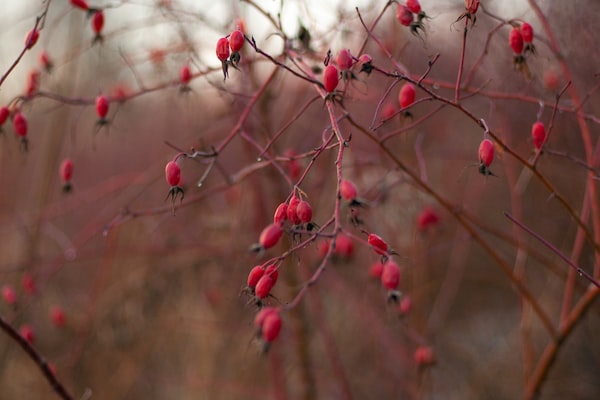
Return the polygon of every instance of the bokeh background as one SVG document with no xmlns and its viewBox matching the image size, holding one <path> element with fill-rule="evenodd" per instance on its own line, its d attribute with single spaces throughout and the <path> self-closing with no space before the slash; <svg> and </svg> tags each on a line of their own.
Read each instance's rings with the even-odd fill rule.
<svg viewBox="0 0 600 400">
<path fill-rule="evenodd" d="M 40 68 L 38 57 L 45 49 L 55 64 L 51 73 L 41 71 L 39 92 L 21 106 L 29 122 L 30 150 L 23 153 L 8 121 L 0 138 L 0 285 L 11 285 L 17 292 L 16 306 L 0 303 L 0 314 L 16 328 L 29 323 L 36 333 L 35 348 L 55 366 L 59 380 L 78 398 L 107 399 L 343 399 L 509 399 L 522 398 L 526 377 L 551 337 L 496 263 L 454 218 L 346 119 L 340 120 L 344 136 L 353 135 L 342 166 L 345 175 L 355 182 L 369 206 L 360 211 L 365 230 L 384 236 L 397 253 L 402 269 L 401 290 L 412 298 L 414 308 L 405 316 L 386 302 L 386 292 L 368 274 L 376 255 L 358 239 L 351 257 L 336 257 L 297 308 L 283 313 L 284 330 L 268 354 L 262 354 L 252 322 L 256 308 L 242 292 L 249 269 L 291 246 L 291 236 L 261 257 L 248 251 L 280 202 L 288 197 L 293 166 L 285 155 L 310 153 L 296 162 L 304 171 L 330 125 L 328 115 L 313 86 L 280 70 L 251 110 L 240 133 L 225 147 L 201 188 L 195 184 L 209 167 L 205 159 L 181 161 L 187 199 L 172 215 L 163 167 L 179 150 L 209 149 L 223 142 L 276 66 L 245 45 L 242 65 L 225 83 L 213 50 L 217 39 L 229 33 L 239 17 L 260 47 L 274 56 L 282 52 L 282 38 L 250 1 L 89 1 L 105 8 L 104 42 L 94 44 L 88 18 L 65 0 L 52 0 L 38 44 L 25 56 L 1 87 L 0 104 L 7 104 L 24 92 L 29 71 Z M 385 144 L 432 189 L 473 218 L 476 231 L 515 270 L 554 323 L 558 324 L 569 267 L 556 255 L 510 223 L 502 213 L 508 211 L 570 256 L 578 226 L 535 177 L 528 180 L 522 164 L 499 149 L 492 168 L 497 177 L 482 177 L 474 166 L 483 130 L 455 109 L 427 100 L 412 108 L 413 120 L 398 114 L 372 133 L 380 138 L 432 113 L 420 124 L 390 138 Z M 536 31 L 537 56 L 528 57 L 529 78 L 515 69 L 507 40 L 509 28 L 481 10 L 468 36 L 465 69 L 468 91 L 480 91 L 462 102 L 465 108 L 485 121 L 503 141 L 526 160 L 533 154 L 529 127 L 539 118 L 549 125 L 556 94 L 567 82 L 537 18 L 526 1 L 487 1 L 486 10 L 499 18 L 529 20 Z M 424 1 L 426 33 L 415 37 L 395 19 L 395 6 L 388 8 L 373 33 L 414 78 L 422 75 L 435 55 L 440 54 L 427 79 L 438 94 L 452 98 L 464 24 L 455 20 L 464 12 L 463 1 Z M 367 36 L 354 8 L 371 24 L 386 1 L 264 1 L 254 3 L 275 18 L 281 5 L 284 34 L 293 39 L 301 23 L 312 33 L 311 51 L 303 53 L 303 63 L 319 69 L 328 49 L 348 48 L 355 54 Z M 581 109 L 596 144 L 598 137 L 598 56 L 600 3 L 590 0 L 574 2 L 540 2 L 577 90 L 585 102 Z M 561 346 L 539 397 L 545 399 L 591 399 L 600 396 L 600 343 L 597 339 L 600 309 L 593 303 Z M 567 110 L 556 114 L 548 148 L 571 157 L 543 154 L 538 167 L 576 211 L 581 210 L 588 171 L 572 159 L 584 160 L 584 148 L 568 94 L 559 102 Z M 0 399 L 57 398 L 37 367 L 7 335 L 0 335 Z M 363 128 L 381 120 L 382 109 L 396 104 L 399 85 L 378 74 L 356 72 L 359 79 L 346 85 L 343 107 Z M 42 1 L 11 2 L 0 15 L 0 71 L 4 72 L 16 58 L 26 35 L 45 6 Z M 316 224 L 332 216 L 335 194 L 335 147 L 316 158 L 301 186 L 313 206 Z M 284 304 L 292 299 L 319 264 L 318 241 L 285 259 L 271 305 Z M 111 103 L 108 126 L 97 126 L 93 100 L 100 92 L 126 101 Z M 62 194 L 58 166 L 66 156 L 74 161 L 73 193 Z M 440 223 L 426 232 L 417 231 L 415 218 L 428 205 L 440 214 Z M 412 358 L 415 348 L 426 345 L 434 348 L 436 364 L 419 369 Z M 372 39 L 365 48 L 379 67 L 391 71 L 395 67 Z M 263 147 L 285 124 L 290 124 L 269 151 L 278 163 L 265 163 L 253 141 Z M 196 75 L 189 93 L 180 92 L 178 69 L 187 63 Z M 67 322 L 64 328 L 54 327 L 48 313 L 54 305 L 64 308 Z M 594 261 L 593 247 L 587 242 L 577 262 L 591 272 Z M 364 239 L 343 208 L 345 230 Z M 579 278 L 573 289 L 576 300 L 586 291 L 588 284 Z M 28 292 L 21 282 L 32 277 L 36 290 Z"/>
</svg>

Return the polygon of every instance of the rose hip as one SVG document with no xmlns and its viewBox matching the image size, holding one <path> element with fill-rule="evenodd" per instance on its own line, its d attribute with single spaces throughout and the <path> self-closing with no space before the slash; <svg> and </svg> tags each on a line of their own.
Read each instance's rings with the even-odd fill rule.
<svg viewBox="0 0 600 400">
<path fill-rule="evenodd" d="M 399 285 L 400 279 L 400 270 L 397 264 L 393 260 L 388 260 L 383 266 L 381 277 L 381 282 L 383 286 L 387 289 L 392 291 L 397 289 Z"/>
<path fill-rule="evenodd" d="M 333 64 L 329 64 L 324 71 L 324 84 L 325 90 L 329 93 L 334 92 L 339 82 L 339 76 L 338 69 Z"/>
<path fill-rule="evenodd" d="M 276 245 L 283 233 L 281 228 L 279 224 L 273 223 L 264 228 L 259 237 L 259 242 L 260 246 L 264 249 L 268 249 Z"/>
<path fill-rule="evenodd" d="M 416 95 L 416 91 L 414 86 L 410 83 L 405 83 L 402 87 L 399 93 L 399 102 L 402 109 L 406 108 L 413 104 L 415 100 Z"/>
<path fill-rule="evenodd" d="M 379 236 L 375 234 L 371 233 L 368 237 L 368 242 L 376 253 L 380 255 L 383 255 L 387 253 L 388 249 L 388 244 Z"/>
<path fill-rule="evenodd" d="M 545 127 L 543 123 L 538 121 L 538 122 L 533 123 L 531 132 L 532 138 L 535 148 L 539 150 L 542 146 L 546 139 L 546 132 Z"/>
</svg>

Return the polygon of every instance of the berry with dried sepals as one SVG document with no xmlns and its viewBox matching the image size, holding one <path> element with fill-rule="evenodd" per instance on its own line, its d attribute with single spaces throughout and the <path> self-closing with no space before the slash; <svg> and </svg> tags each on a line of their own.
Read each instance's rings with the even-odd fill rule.
<svg viewBox="0 0 600 400">
<path fill-rule="evenodd" d="M 375 234 L 372 233 L 368 235 L 368 239 L 367 240 L 369 244 L 378 255 L 383 255 L 387 254 L 388 250 L 388 244 L 379 236 Z"/>
<path fill-rule="evenodd" d="M 413 13 L 411 12 L 407 6 L 400 4 L 398 4 L 396 15 L 397 18 L 400 23 L 405 26 L 409 26 L 413 23 L 414 19 Z"/>
<path fill-rule="evenodd" d="M 102 10 L 96 10 L 93 14 L 91 22 L 93 31 L 94 31 L 95 36 L 93 40 L 94 43 L 100 41 L 100 42 L 103 40 L 102 33 L 101 33 L 104 26 L 104 14 Z"/>
<path fill-rule="evenodd" d="M 179 166 L 175 160 L 174 160 L 167 163 L 165 167 L 165 177 L 167 182 L 170 186 L 169 193 L 168 191 L 167 200 L 170 196 L 172 204 L 172 209 L 173 215 L 175 212 L 175 199 L 181 194 L 180 203 L 184 200 L 184 189 L 180 186 L 181 182 L 181 170 Z"/>
<path fill-rule="evenodd" d="M 384 287 L 388 290 L 388 302 L 393 302 L 397 303 L 401 295 L 399 291 L 397 290 L 400 282 L 400 268 L 393 260 L 389 259 L 384 263 L 381 278 L 381 282 Z"/>
<path fill-rule="evenodd" d="M 488 139 L 484 139 L 480 144 L 478 152 L 479 158 L 479 172 L 484 175 L 494 175 L 489 168 L 494 158 L 495 149 L 494 145 L 492 141 Z"/>
<path fill-rule="evenodd" d="M 247 286 L 252 289 L 254 289 L 260 279 L 264 275 L 265 271 L 265 270 L 262 265 L 258 265 L 254 267 L 253 267 L 250 272 L 247 279 Z"/>
<path fill-rule="evenodd" d="M 535 45 L 534 47 L 533 42 L 534 32 L 532 26 L 528 23 L 527 22 L 523 22 L 520 27 L 520 30 L 523 40 L 525 44 L 524 53 L 526 53 L 530 52 L 535 55 Z"/>
<path fill-rule="evenodd" d="M 255 287 L 255 294 L 258 300 L 259 301 L 269 296 L 270 292 L 274 285 L 274 280 L 268 275 L 264 274 L 258 281 Z"/>
<path fill-rule="evenodd" d="M 60 177 L 63 183 L 63 192 L 67 193 L 72 190 L 72 183 L 71 183 L 73 171 L 73 161 L 67 158 L 62 161 L 59 171 Z"/>
<path fill-rule="evenodd" d="M 49 55 L 46 51 L 44 51 L 40 54 L 39 59 L 39 61 L 44 70 L 49 73 L 51 72 L 54 66 L 54 65 Z"/>
<path fill-rule="evenodd" d="M 357 197 L 357 189 L 355 185 L 352 181 L 343 178 L 340 184 L 340 193 L 343 199 L 344 199 L 351 202 L 355 201 Z"/>
<path fill-rule="evenodd" d="M 519 29 L 515 27 L 513 27 L 510 32 L 509 37 L 509 44 L 511 48 L 516 55 L 520 55 L 523 51 L 524 45 L 523 37 Z"/>
<path fill-rule="evenodd" d="M 296 195 L 293 195 L 289 202 L 287 209 L 287 218 L 293 225 L 297 225 L 301 223 L 300 219 L 297 214 L 296 210 L 298 205 L 300 201 Z"/>
<path fill-rule="evenodd" d="M 27 121 L 21 112 L 17 111 L 13 117 L 13 128 L 15 133 L 20 140 L 23 150 L 27 152 L 28 146 L 28 141 L 27 137 L 28 131 L 28 125 Z"/>
<path fill-rule="evenodd" d="M 216 49 L 216 53 L 217 57 L 222 63 L 222 68 L 224 76 L 225 81 L 228 76 L 228 68 L 229 64 L 228 59 L 230 55 L 230 50 L 229 41 L 225 36 L 217 41 Z"/>
<path fill-rule="evenodd" d="M 372 57 L 368 54 L 363 54 L 359 57 L 359 61 L 358 61 L 361 66 L 361 68 L 360 72 L 364 72 L 368 74 L 370 74 L 374 68 L 372 64 Z"/>
<path fill-rule="evenodd" d="M 352 66 L 354 61 L 350 52 L 348 49 L 343 49 L 338 52 L 336 60 L 338 67 L 343 71 L 349 70 Z"/>
<path fill-rule="evenodd" d="M 185 65 L 181 67 L 179 74 L 180 83 L 184 86 L 187 86 L 191 80 L 192 76 L 190 68 L 188 65 Z"/>
<path fill-rule="evenodd" d="M 240 53 L 241 48 L 242 48 L 245 41 L 244 35 L 243 35 L 242 31 L 238 30 L 234 30 L 229 37 L 229 44 L 231 51 L 230 61 L 235 68 L 238 65 L 241 58 Z"/>
<path fill-rule="evenodd" d="M 269 344 L 276 340 L 279 335 L 281 330 L 282 324 L 281 318 L 278 311 L 273 312 L 269 313 L 265 316 L 261 329 L 261 335 L 264 341 Z"/>
<path fill-rule="evenodd" d="M 324 85 L 326 92 L 331 93 L 335 91 L 339 82 L 339 73 L 337 68 L 334 64 L 329 64 L 324 71 Z"/>
</svg>

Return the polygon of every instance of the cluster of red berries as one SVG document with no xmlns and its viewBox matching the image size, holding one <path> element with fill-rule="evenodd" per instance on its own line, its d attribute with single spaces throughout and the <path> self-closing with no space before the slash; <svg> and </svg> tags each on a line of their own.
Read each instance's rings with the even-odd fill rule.
<svg viewBox="0 0 600 400">
<path fill-rule="evenodd" d="M 224 78 L 224 81 L 228 76 L 228 67 L 231 66 L 237 69 L 241 58 L 240 52 L 243 46 L 245 39 L 243 32 L 237 28 L 227 37 L 220 38 L 217 42 L 216 51 L 217 58 L 221 61 Z"/>
<path fill-rule="evenodd" d="M 255 301 L 258 306 L 262 306 L 264 300 L 270 296 L 271 291 L 277 282 L 279 274 L 278 271 L 278 266 L 275 264 L 271 264 L 267 266 L 259 265 L 252 268 L 249 273 L 247 280 L 247 286 L 246 290 L 253 296 Z"/>
<path fill-rule="evenodd" d="M 282 322 L 279 309 L 271 307 L 264 307 L 255 315 L 254 323 L 257 329 L 257 336 L 263 343 L 263 351 L 267 352 L 270 347 L 271 343 L 277 339 L 280 333 L 282 326 Z"/>
<path fill-rule="evenodd" d="M 422 10 L 419 0 L 406 0 L 406 4 L 399 3 L 396 12 L 396 16 L 401 25 L 409 27 L 412 34 L 419 34 L 419 29 L 424 31 L 423 20 L 427 17 L 426 13 Z"/>
</svg>

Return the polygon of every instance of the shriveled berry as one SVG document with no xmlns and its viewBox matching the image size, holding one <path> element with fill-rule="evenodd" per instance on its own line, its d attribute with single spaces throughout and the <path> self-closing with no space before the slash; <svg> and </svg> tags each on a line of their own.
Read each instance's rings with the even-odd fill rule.
<svg viewBox="0 0 600 400">
<path fill-rule="evenodd" d="M 280 333 L 282 325 L 281 316 L 280 318 L 279 312 L 276 311 L 268 313 L 265 317 L 262 326 L 261 335 L 263 339 L 268 343 L 270 343 L 277 339 Z"/>
<path fill-rule="evenodd" d="M 296 212 L 297 216 L 301 223 L 307 223 L 312 221 L 312 207 L 307 201 L 303 200 L 298 203 L 298 204 L 296 208 Z"/>
<path fill-rule="evenodd" d="M 416 94 L 415 86 L 410 83 L 405 83 L 402 87 L 399 93 L 399 101 L 401 108 L 406 108 L 413 104 L 415 100 Z"/>
<path fill-rule="evenodd" d="M 255 288 L 255 292 L 256 296 L 260 299 L 263 299 L 269 296 L 269 294 L 274 285 L 273 280 L 270 276 L 267 275 L 263 275 L 258 281 Z"/>
<path fill-rule="evenodd" d="M 369 275 L 372 277 L 376 279 L 380 279 L 383 271 L 383 265 L 380 260 L 378 260 L 371 265 L 369 269 Z"/>
<path fill-rule="evenodd" d="M 419 0 L 406 0 L 406 6 L 412 13 L 417 14 L 421 12 L 421 6 L 419 2 Z"/>
<path fill-rule="evenodd" d="M 265 275 L 270 276 L 273 282 L 273 284 L 274 286 L 277 282 L 279 274 L 277 266 L 274 264 L 270 264 L 272 265 L 267 266 L 264 273 Z"/>
<path fill-rule="evenodd" d="M 509 37 L 509 44 L 515 54 L 521 54 L 523 50 L 524 46 L 523 36 L 518 28 L 514 27 L 510 32 Z"/>
<path fill-rule="evenodd" d="M 166 164 L 165 170 L 165 174 L 167 183 L 171 186 L 178 186 L 181 181 L 181 170 L 178 164 L 174 161 L 171 161 Z"/>
<path fill-rule="evenodd" d="M 338 54 L 336 60 L 338 66 L 342 71 L 347 70 L 348 70 L 352 67 L 353 61 L 352 55 L 348 49 L 343 49 L 338 52 Z"/>
<path fill-rule="evenodd" d="M 92 28 L 95 34 L 98 36 L 100 35 L 104 25 L 104 14 L 102 10 L 97 10 L 93 15 L 91 23 L 92 23 Z"/>
<path fill-rule="evenodd" d="M 351 201 L 355 200 L 357 196 L 357 189 L 353 182 L 350 181 L 343 178 L 340 184 L 340 193 L 342 197 L 346 200 Z"/>
<path fill-rule="evenodd" d="M 264 228 L 260 235 L 259 239 L 259 243 L 263 249 L 268 249 L 276 245 L 283 233 L 281 228 L 279 224 L 273 223 Z"/>
<path fill-rule="evenodd" d="M 97 96 L 95 103 L 95 106 L 96 112 L 98 116 L 103 121 L 108 113 L 109 107 L 109 102 L 107 97 L 101 94 L 101 95 Z"/>
<path fill-rule="evenodd" d="M 400 280 L 400 270 L 397 264 L 393 260 L 388 260 L 383 266 L 381 277 L 381 282 L 384 287 L 389 290 L 395 290 L 398 288 Z"/>
<path fill-rule="evenodd" d="M 532 26 L 528 23 L 527 22 L 523 22 L 520 27 L 520 32 L 525 43 L 530 43 L 534 40 L 533 39 L 534 34 Z"/>
<path fill-rule="evenodd" d="M 240 51 L 245 41 L 243 33 L 239 30 L 235 30 L 230 34 L 229 39 L 229 44 L 231 51 L 236 53 Z"/>
<path fill-rule="evenodd" d="M 218 40 L 216 47 L 216 54 L 219 60 L 223 62 L 227 60 L 228 59 L 230 55 L 230 50 L 228 38 L 224 37 Z"/>
<path fill-rule="evenodd" d="M 28 126 L 27 121 L 21 112 L 16 112 L 13 118 L 13 127 L 16 135 L 21 138 L 25 138 L 27 136 L 28 130 Z"/>
<path fill-rule="evenodd" d="M 257 266 L 253 267 L 250 272 L 247 279 L 247 283 L 248 287 L 253 288 L 255 288 L 259 280 L 264 274 L 265 271 L 261 264 Z"/>
<path fill-rule="evenodd" d="M 371 245 L 373 249 L 377 254 L 382 255 L 386 254 L 388 250 L 388 244 L 379 236 L 375 234 L 371 233 L 368 237 L 368 243 Z"/>
<path fill-rule="evenodd" d="M 330 63 L 324 70 L 324 85 L 325 89 L 328 93 L 332 93 L 336 88 L 339 82 L 339 75 L 337 67 Z"/>
<path fill-rule="evenodd" d="M 276 210 L 274 214 L 274 218 L 273 222 L 277 224 L 283 224 L 287 218 L 287 214 L 288 204 L 284 202 L 279 205 Z"/>
<path fill-rule="evenodd" d="M 486 168 L 490 166 L 493 161 L 494 157 L 494 153 L 495 149 L 492 141 L 488 139 L 484 139 L 480 144 L 478 153 L 479 155 L 479 160 L 482 165 L 486 167 Z"/>
<path fill-rule="evenodd" d="M 542 146 L 546 139 L 546 132 L 545 127 L 543 123 L 538 121 L 538 122 L 533 123 L 531 132 L 532 138 L 535 148 L 539 150 Z"/>
<path fill-rule="evenodd" d="M 398 4 L 396 15 L 397 18 L 400 23 L 405 26 L 410 26 L 414 19 L 413 13 L 409 10 L 409 8 L 404 5 L 400 4 Z"/>
</svg>

